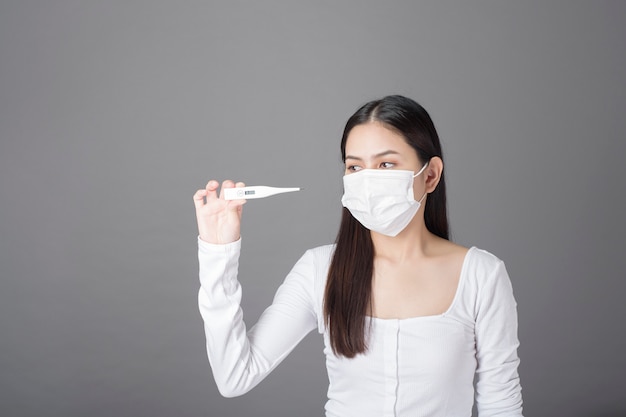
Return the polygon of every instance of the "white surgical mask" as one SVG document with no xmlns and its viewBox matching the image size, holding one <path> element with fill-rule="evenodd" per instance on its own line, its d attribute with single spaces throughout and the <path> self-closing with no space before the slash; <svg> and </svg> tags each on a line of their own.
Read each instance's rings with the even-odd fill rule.
<svg viewBox="0 0 626 417">
<path fill-rule="evenodd" d="M 428 164 L 427 162 L 415 176 L 412 171 L 398 170 L 364 169 L 351 174 L 344 175 L 343 179 L 344 185 L 344 193 L 341 202 L 361 224 L 368 229 L 392 237 L 400 233 L 409 223 L 419 209 L 421 204 L 427 193 L 422 196 L 419 201 L 414 200 L 413 185 L 413 179 L 424 171 Z"/>
</svg>

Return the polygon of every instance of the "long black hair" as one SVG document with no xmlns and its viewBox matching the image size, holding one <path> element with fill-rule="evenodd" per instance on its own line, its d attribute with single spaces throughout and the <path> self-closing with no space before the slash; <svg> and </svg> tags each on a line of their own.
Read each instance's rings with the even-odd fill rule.
<svg viewBox="0 0 626 417">
<path fill-rule="evenodd" d="M 351 358 L 367 349 L 365 322 L 367 314 L 371 312 L 371 288 L 373 269 L 374 248 L 369 230 L 360 224 L 347 209 L 343 207 L 342 218 L 336 241 L 336 248 L 330 265 L 324 298 L 324 320 L 329 329 L 331 347 L 336 354 Z M 416 152 L 420 161 L 424 163 L 435 157 L 443 158 L 441 146 L 434 124 L 426 110 L 413 100 L 399 95 L 392 95 L 365 104 L 350 117 L 345 126 L 341 142 L 341 155 L 344 162 L 346 157 L 345 148 L 349 133 L 355 126 L 373 122 L 381 123 L 386 127 L 401 135 Z M 443 171 L 440 180 L 435 190 L 427 198 L 424 213 L 425 226 L 432 233 L 445 239 L 449 239 L 445 181 Z"/>
</svg>

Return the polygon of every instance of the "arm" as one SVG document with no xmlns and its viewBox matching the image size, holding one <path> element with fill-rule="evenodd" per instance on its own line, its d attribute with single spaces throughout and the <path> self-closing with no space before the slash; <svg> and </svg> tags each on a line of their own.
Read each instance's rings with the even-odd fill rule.
<svg viewBox="0 0 626 417">
<path fill-rule="evenodd" d="M 256 325 L 247 333 L 240 304 L 242 291 L 237 278 L 238 261 L 240 250 L 241 240 L 223 245 L 210 244 L 199 239 L 199 254 L 201 287 L 199 293 L 199 307 L 204 323 L 208 356 L 218 388 L 221 394 L 227 397 L 242 395 L 254 387 L 271 372 L 316 325 L 317 321 L 313 308 L 313 288 L 314 266 L 311 256 L 304 255 L 294 267 L 278 290 L 271 306 L 264 311 Z"/>
<path fill-rule="evenodd" d="M 517 355 L 517 349 L 519 342 L 517 336 L 517 321 L 516 302 L 513 295 L 511 283 L 504 265 L 499 259 L 497 264 L 478 294 L 478 307 L 475 330 L 476 336 L 477 377 L 476 388 L 476 399 L 479 416 L 496 416 L 517 417 L 522 416 L 522 404 L 521 389 L 518 371 L 519 359 Z"/>
</svg>

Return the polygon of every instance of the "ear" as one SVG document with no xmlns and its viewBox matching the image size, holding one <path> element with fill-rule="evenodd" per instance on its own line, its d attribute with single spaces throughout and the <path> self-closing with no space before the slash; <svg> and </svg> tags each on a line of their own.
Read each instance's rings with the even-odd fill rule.
<svg viewBox="0 0 626 417">
<path fill-rule="evenodd" d="M 436 156 L 431 158 L 427 167 L 425 170 L 424 174 L 426 189 L 426 193 L 432 193 L 436 188 L 440 180 L 443 173 L 443 168 L 444 168 L 442 159 Z"/>
</svg>

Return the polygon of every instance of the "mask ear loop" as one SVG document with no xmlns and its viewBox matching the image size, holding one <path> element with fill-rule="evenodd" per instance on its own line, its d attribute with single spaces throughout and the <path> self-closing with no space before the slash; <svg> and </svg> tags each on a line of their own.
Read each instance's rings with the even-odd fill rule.
<svg viewBox="0 0 626 417">
<path fill-rule="evenodd" d="M 418 176 L 425 170 L 428 165 L 430 161 L 428 161 L 420 170 L 418 173 L 413 176 L 413 178 L 417 177 Z M 420 205 L 428 193 L 426 191 L 423 196 L 418 201 L 418 202 Z"/>
<path fill-rule="evenodd" d="M 429 161 L 425 163 L 425 165 L 412 177 L 414 178 L 418 176 L 425 170 L 429 163 Z"/>
</svg>

